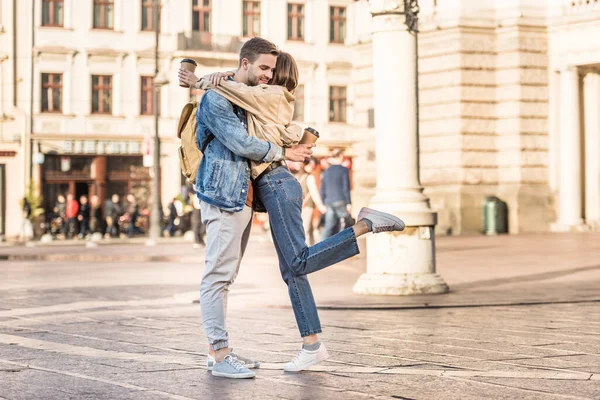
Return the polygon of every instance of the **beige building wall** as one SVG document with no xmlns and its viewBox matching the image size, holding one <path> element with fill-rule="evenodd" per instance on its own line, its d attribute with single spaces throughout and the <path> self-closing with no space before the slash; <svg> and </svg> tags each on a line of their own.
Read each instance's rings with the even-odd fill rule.
<svg viewBox="0 0 600 400">
<path fill-rule="evenodd" d="M 464 0 L 444 1 L 422 0 L 420 6 L 419 62 L 420 146 L 420 164 L 421 180 L 439 217 L 437 232 L 444 234 L 478 233 L 483 230 L 482 204 L 487 196 L 495 195 L 508 203 L 510 233 L 559 230 L 584 230 L 597 228 L 599 208 L 598 169 L 598 62 L 600 46 L 594 39 L 600 32 L 600 3 L 584 1 L 478 1 Z M 571 110 L 567 112 L 564 82 L 560 70 L 574 69 L 577 85 L 571 84 L 575 99 Z M 355 71 L 368 71 L 368 62 L 361 62 L 370 52 L 369 37 L 355 45 L 356 56 Z M 372 95 L 365 95 L 361 102 L 363 111 L 372 106 Z M 370 188 L 375 184 L 361 174 L 364 184 Z M 356 79 L 364 89 L 372 82 Z"/>
<path fill-rule="evenodd" d="M 13 19 L 13 8 L 16 2 L 10 1 L 0 1 L 0 164 L 4 170 L 5 178 L 4 187 L 0 189 L 3 204 L 0 211 L 4 213 L 4 217 L 0 224 L 0 235 L 15 236 L 20 232 L 21 224 L 20 200 L 25 192 L 27 183 L 28 149 L 27 133 L 29 129 L 29 121 L 25 109 L 28 101 L 25 97 L 30 89 L 24 82 L 30 74 L 29 58 L 27 53 L 23 53 L 18 49 L 26 47 L 31 37 L 27 33 L 31 26 L 31 20 L 27 21 L 26 14 L 20 13 Z M 15 31 L 22 33 L 17 41 L 13 41 Z"/>
</svg>

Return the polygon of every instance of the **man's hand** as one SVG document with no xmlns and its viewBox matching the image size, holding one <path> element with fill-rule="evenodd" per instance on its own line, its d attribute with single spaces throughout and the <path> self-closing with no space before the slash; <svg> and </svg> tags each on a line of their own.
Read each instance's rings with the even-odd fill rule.
<svg viewBox="0 0 600 400">
<path fill-rule="evenodd" d="M 315 145 L 314 143 L 310 144 L 299 144 L 285 149 L 285 159 L 293 161 L 302 162 L 307 158 L 311 156 L 313 152 L 312 149 Z"/>
<path fill-rule="evenodd" d="M 198 78 L 193 72 L 183 69 L 180 68 L 178 71 L 178 77 L 180 81 L 181 82 L 186 84 L 191 87 L 194 87 L 195 85 L 198 80 Z"/>
<path fill-rule="evenodd" d="M 325 214 L 327 212 L 327 208 L 324 206 L 320 207 L 318 207 L 319 211 L 321 214 Z"/>
<path fill-rule="evenodd" d="M 227 71 L 229 72 L 218 72 L 205 75 L 202 79 L 208 80 L 214 86 L 219 86 L 222 80 L 235 75 L 235 72 L 231 71 Z"/>
</svg>

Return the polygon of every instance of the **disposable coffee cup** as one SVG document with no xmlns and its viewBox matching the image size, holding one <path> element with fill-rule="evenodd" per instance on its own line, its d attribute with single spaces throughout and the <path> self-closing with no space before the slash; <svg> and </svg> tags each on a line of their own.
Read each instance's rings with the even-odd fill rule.
<svg viewBox="0 0 600 400">
<path fill-rule="evenodd" d="M 299 143 L 300 144 L 312 144 L 316 142 L 319 137 L 319 132 L 314 129 L 309 127 L 304 130 L 304 131 L 303 135 Z"/>
<path fill-rule="evenodd" d="M 196 66 L 197 68 L 197 64 L 194 60 L 187 58 L 186 58 L 181 61 L 180 67 L 185 70 L 192 71 L 190 72 L 195 72 Z M 189 88 L 191 86 L 181 81 L 180 80 L 179 85 L 181 87 Z"/>
</svg>

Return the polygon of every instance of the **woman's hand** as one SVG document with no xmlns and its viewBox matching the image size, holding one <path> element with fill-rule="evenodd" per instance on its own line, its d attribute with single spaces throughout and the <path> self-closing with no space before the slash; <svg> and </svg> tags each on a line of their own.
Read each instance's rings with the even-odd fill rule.
<svg viewBox="0 0 600 400">
<path fill-rule="evenodd" d="M 229 77 L 234 76 L 235 72 L 231 71 L 227 71 L 229 72 L 217 72 L 205 75 L 202 79 L 209 81 L 214 86 L 219 86 L 219 85 L 223 79 L 227 79 Z"/>
<path fill-rule="evenodd" d="M 178 77 L 180 81 L 181 82 L 186 84 L 191 87 L 195 87 L 196 82 L 199 80 L 197 76 L 192 72 L 188 70 L 182 69 L 180 68 L 178 71 Z"/>
</svg>

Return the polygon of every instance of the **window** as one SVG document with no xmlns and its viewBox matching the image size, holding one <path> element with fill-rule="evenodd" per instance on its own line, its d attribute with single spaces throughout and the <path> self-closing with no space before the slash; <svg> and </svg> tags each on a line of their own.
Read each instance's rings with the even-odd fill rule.
<svg viewBox="0 0 600 400">
<path fill-rule="evenodd" d="M 41 112 L 55 112 L 57 113 L 62 111 L 62 74 L 55 74 L 43 73 L 42 75 Z"/>
<path fill-rule="evenodd" d="M 114 0 L 94 0 L 93 19 L 93 28 L 98 29 L 113 29 L 114 11 Z"/>
<path fill-rule="evenodd" d="M 42 0 L 42 26 L 52 26 L 63 27 L 63 0 Z"/>
<path fill-rule="evenodd" d="M 330 111 L 329 120 L 333 122 L 346 122 L 346 87 L 336 86 L 330 86 L 330 93 L 329 97 Z"/>
<path fill-rule="evenodd" d="M 142 22 L 141 31 L 154 31 L 154 0 L 142 0 L 141 4 L 142 10 Z M 161 26 L 160 21 L 160 12 L 158 18 L 159 19 L 158 23 L 158 27 L 159 31 Z"/>
<path fill-rule="evenodd" d="M 299 85 L 296 89 L 294 94 L 296 98 L 294 110 L 293 120 L 298 121 L 303 121 L 304 119 L 304 85 Z"/>
<path fill-rule="evenodd" d="M 261 19 L 260 1 L 243 1 L 243 36 L 249 37 L 260 36 L 260 17 Z"/>
<path fill-rule="evenodd" d="M 112 111 L 112 76 L 96 75 L 92 75 L 92 113 L 105 114 L 110 114 Z"/>
<path fill-rule="evenodd" d="M 155 90 L 154 86 L 153 77 L 141 77 L 141 108 L 140 115 L 154 115 L 154 104 L 153 102 L 155 93 L 157 95 L 158 111 L 158 115 L 160 115 L 160 87 Z"/>
<path fill-rule="evenodd" d="M 300 4 L 292 4 L 288 3 L 288 40 L 304 40 L 304 5 Z"/>
<path fill-rule="evenodd" d="M 193 31 L 206 32 L 210 32 L 211 30 L 210 24 L 211 12 L 211 0 L 193 0 L 192 5 L 192 9 L 193 11 L 192 16 L 193 20 L 192 23 Z"/>
<path fill-rule="evenodd" d="M 375 115 L 374 110 L 375 109 L 371 108 L 369 109 L 368 110 L 368 128 L 375 128 Z"/>
<path fill-rule="evenodd" d="M 346 8 L 342 7 L 330 7 L 330 43 L 344 43 L 345 39 L 346 31 Z"/>
</svg>

